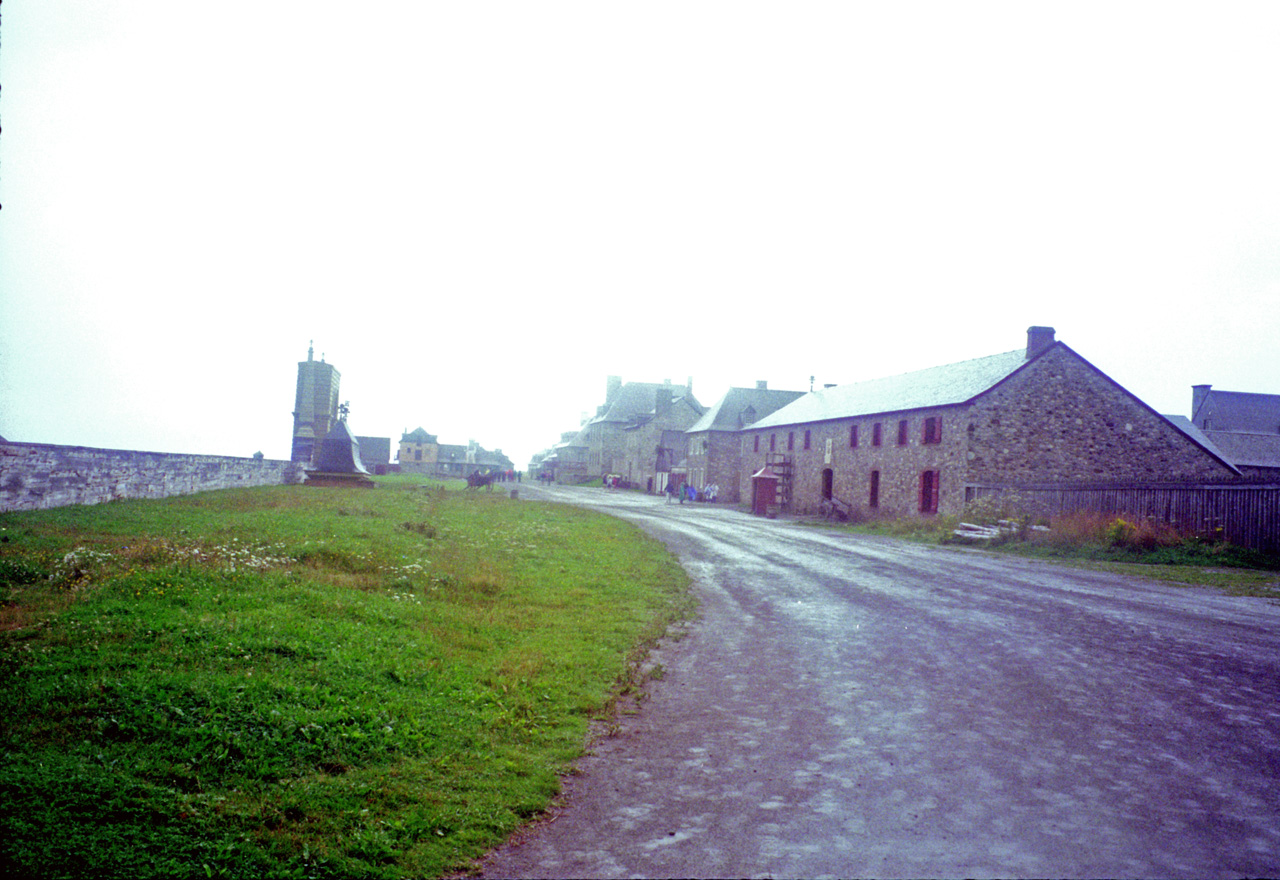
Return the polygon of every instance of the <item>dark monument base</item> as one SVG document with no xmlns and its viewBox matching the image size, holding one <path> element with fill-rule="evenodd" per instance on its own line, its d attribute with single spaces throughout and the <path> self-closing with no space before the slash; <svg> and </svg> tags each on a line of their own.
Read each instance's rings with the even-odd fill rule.
<svg viewBox="0 0 1280 880">
<path fill-rule="evenodd" d="M 305 485 L 323 487 L 346 488 L 374 488 L 375 483 L 367 474 L 359 473 L 327 472 L 307 471 Z"/>
</svg>

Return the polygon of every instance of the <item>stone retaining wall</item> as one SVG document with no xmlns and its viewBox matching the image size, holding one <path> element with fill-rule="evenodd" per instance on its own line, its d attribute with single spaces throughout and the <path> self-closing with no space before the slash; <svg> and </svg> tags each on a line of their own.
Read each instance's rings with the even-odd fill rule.
<svg viewBox="0 0 1280 880">
<path fill-rule="evenodd" d="M 31 510 L 132 498 L 159 498 L 217 489 L 303 483 L 307 477 L 302 465 L 291 461 L 118 450 L 44 444 L 0 442 L 0 511 Z"/>
</svg>

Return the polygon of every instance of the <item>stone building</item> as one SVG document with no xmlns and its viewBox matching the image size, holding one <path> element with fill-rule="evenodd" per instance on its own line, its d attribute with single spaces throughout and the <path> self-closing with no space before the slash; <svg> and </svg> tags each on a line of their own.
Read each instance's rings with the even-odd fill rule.
<svg viewBox="0 0 1280 880">
<path fill-rule="evenodd" d="M 1050 327 L 1030 327 L 1024 349 L 887 378 L 831 387 L 809 393 L 742 430 L 740 497 L 751 499 L 751 475 L 768 464 L 779 474 L 779 504 L 797 513 L 818 512 L 826 501 L 857 510 L 894 515 L 957 514 L 980 487 L 1053 483 L 1146 482 L 1176 480 L 1211 481 L 1238 477 L 1237 471 L 1219 455 L 1178 428 L 1058 340 Z"/>
<path fill-rule="evenodd" d="M 421 426 L 410 432 L 406 430 L 402 433 L 397 452 L 396 463 L 403 472 L 434 474 L 438 457 L 439 447 L 437 436 L 427 433 Z"/>
<path fill-rule="evenodd" d="M 492 451 L 486 449 L 471 439 L 467 445 L 443 444 L 439 445 L 435 472 L 437 476 L 464 478 L 477 470 L 481 472 L 514 470 L 514 464 L 500 449 Z"/>
<path fill-rule="evenodd" d="M 402 434 L 397 455 L 397 463 L 402 472 L 417 473 L 435 476 L 464 478 L 477 469 L 483 472 L 490 470 L 514 470 L 514 464 L 499 450 L 489 451 L 474 440 L 465 445 L 457 444 L 440 444 L 436 435 L 431 435 L 420 427 L 411 432 L 406 431 Z"/>
<path fill-rule="evenodd" d="M 741 500 L 740 489 L 743 479 L 741 432 L 763 418 L 803 396 L 805 392 L 768 389 L 766 381 L 757 381 L 755 388 L 733 387 L 695 423 L 686 431 L 688 482 L 700 491 L 712 483 L 719 488 L 718 500 L 734 503 Z"/>
<path fill-rule="evenodd" d="M 1263 480 L 1280 480 L 1280 395 L 1213 390 L 1212 385 L 1197 385 L 1192 388 L 1191 419 L 1171 417 L 1178 425 L 1232 463 L 1244 477 Z"/>
<path fill-rule="evenodd" d="M 340 373 L 331 365 L 313 359 L 313 346 L 309 346 L 307 360 L 298 364 L 291 456 L 293 462 L 315 465 L 318 459 L 321 443 L 338 419 Z"/>
<path fill-rule="evenodd" d="M 560 441 L 553 447 L 534 456 L 529 465 L 529 473 L 536 478 L 546 477 L 556 482 L 571 484 L 584 482 L 589 479 L 587 472 L 588 450 L 584 432 L 585 425 L 580 429 L 562 433 Z"/>
<path fill-rule="evenodd" d="M 693 394 L 691 378 L 686 386 L 675 386 L 668 380 L 663 383 L 622 382 L 621 377 L 611 376 L 607 378 L 605 403 L 598 407 L 596 415 L 585 423 L 575 437 L 564 445 L 564 452 L 585 460 L 581 475 L 558 466 L 556 480 L 566 482 L 595 478 L 608 474 L 618 475 L 633 484 L 659 491 L 664 487 L 671 468 L 680 466 L 686 449 L 679 448 L 680 461 L 675 460 L 664 438 L 664 431 L 684 432 L 703 415 L 704 409 Z"/>
<path fill-rule="evenodd" d="M 387 437 L 357 436 L 362 463 L 370 474 L 385 475 L 388 471 L 390 463 L 391 447 L 391 438 Z"/>
</svg>

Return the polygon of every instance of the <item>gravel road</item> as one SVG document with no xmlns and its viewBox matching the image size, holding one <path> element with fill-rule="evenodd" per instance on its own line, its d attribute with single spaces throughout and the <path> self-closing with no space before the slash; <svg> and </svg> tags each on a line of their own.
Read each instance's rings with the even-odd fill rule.
<svg viewBox="0 0 1280 880">
<path fill-rule="evenodd" d="M 565 805 L 549 820 L 494 853 L 481 865 L 485 877 L 1031 877 L 1223 877 L 1280 876 L 1280 606 L 1272 600 L 1241 598 L 978 552 L 834 533 L 712 505 L 678 505 L 631 493 L 524 486 L 520 496 L 588 505 L 633 521 L 666 543 L 693 576 L 703 612 L 683 638 L 668 641 L 654 654 L 664 673 L 617 735 L 600 741 L 566 785 Z"/>
</svg>

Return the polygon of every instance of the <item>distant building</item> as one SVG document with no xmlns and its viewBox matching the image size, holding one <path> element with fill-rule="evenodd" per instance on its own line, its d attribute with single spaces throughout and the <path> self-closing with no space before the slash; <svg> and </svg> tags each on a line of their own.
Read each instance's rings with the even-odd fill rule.
<svg viewBox="0 0 1280 880">
<path fill-rule="evenodd" d="M 402 435 L 398 449 L 396 462 L 402 471 L 415 473 L 434 474 L 439 449 L 437 436 L 427 433 L 421 426 L 410 432 L 406 430 Z"/>
<path fill-rule="evenodd" d="M 369 473 L 377 475 L 384 475 L 388 472 L 391 456 L 391 439 L 387 437 L 378 437 L 358 436 L 357 440 L 362 461 Z"/>
<path fill-rule="evenodd" d="M 411 432 L 406 431 L 401 437 L 396 462 L 401 471 L 445 477 L 465 477 L 477 470 L 484 472 L 492 470 L 514 470 L 514 463 L 499 450 L 489 451 L 472 439 L 467 445 L 440 444 L 436 435 L 431 435 L 420 427 Z"/>
<path fill-rule="evenodd" d="M 733 387 L 693 425 L 686 431 L 688 482 L 700 491 L 710 484 L 719 487 L 718 499 L 727 502 L 738 502 L 743 481 L 740 432 L 767 416 L 803 396 L 805 392 L 768 389 L 767 381 L 757 381 L 755 388 Z"/>
<path fill-rule="evenodd" d="M 316 465 L 320 452 L 321 442 L 327 435 L 338 418 L 338 408 L 340 373 L 322 359 L 318 362 L 313 359 L 313 347 L 309 346 L 307 361 L 298 363 L 298 369 L 291 456 L 291 461 Z"/>
<path fill-rule="evenodd" d="M 1191 417 L 1167 416 L 1171 421 L 1199 441 L 1209 446 L 1239 470 L 1244 477 L 1269 480 L 1280 480 L 1280 395 L 1272 394 L 1219 391 L 1206 384 L 1192 387 Z"/>
</svg>

